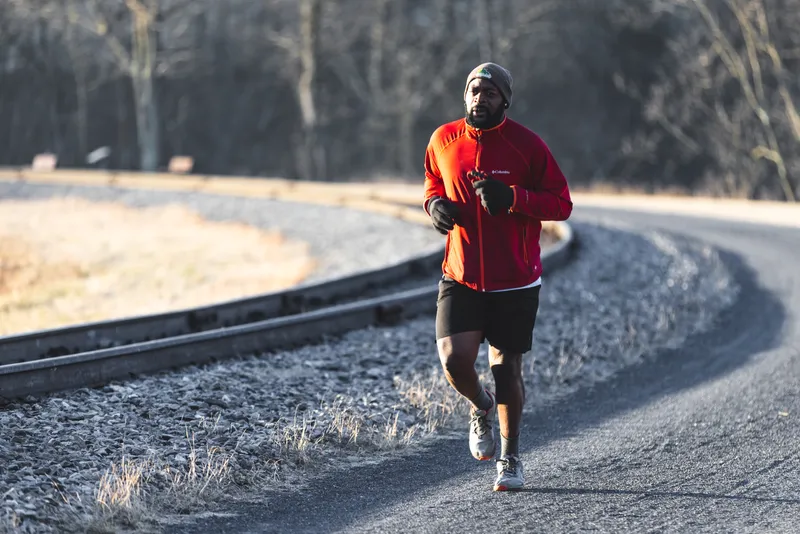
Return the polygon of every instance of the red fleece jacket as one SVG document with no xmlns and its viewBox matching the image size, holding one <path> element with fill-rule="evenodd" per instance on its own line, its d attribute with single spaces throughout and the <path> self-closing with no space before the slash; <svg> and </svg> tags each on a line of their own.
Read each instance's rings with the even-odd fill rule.
<svg viewBox="0 0 800 534">
<path fill-rule="evenodd" d="M 455 228 L 447 235 L 445 256 L 442 266 L 444 274 L 478 291 L 489 291 L 519 287 L 533 283 L 542 273 L 539 241 L 543 220 L 563 221 L 570 217 L 572 204 L 567 181 L 548 147 L 538 135 L 515 121 L 506 118 L 498 127 L 486 130 L 474 129 L 462 119 L 441 126 L 432 135 L 426 151 L 425 166 L 424 208 L 427 213 L 429 201 L 435 197 L 447 198 L 459 208 L 460 217 Z M 511 186 L 514 193 L 514 201 L 509 213 L 492 216 L 484 210 L 468 175 L 473 169 L 477 169 Z"/>
</svg>

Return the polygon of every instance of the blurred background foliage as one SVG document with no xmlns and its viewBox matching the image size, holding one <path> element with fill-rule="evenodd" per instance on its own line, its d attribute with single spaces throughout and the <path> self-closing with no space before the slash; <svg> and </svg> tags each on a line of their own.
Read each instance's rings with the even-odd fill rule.
<svg viewBox="0 0 800 534">
<path fill-rule="evenodd" d="M 387 179 L 421 181 L 425 145 L 436 126 L 462 116 L 465 75 L 480 62 L 491 60 L 507 66 L 514 76 L 514 102 L 508 115 L 538 132 L 549 144 L 575 188 L 675 191 L 737 197 L 795 200 L 800 193 L 800 40 L 800 0 L 22 0 L 0 0 L 0 166 L 27 165 L 38 152 L 57 153 L 60 167 L 86 167 L 86 155 L 99 147 L 109 146 L 108 169 L 162 170 L 173 155 L 191 155 L 196 173 L 337 181 Z"/>
</svg>

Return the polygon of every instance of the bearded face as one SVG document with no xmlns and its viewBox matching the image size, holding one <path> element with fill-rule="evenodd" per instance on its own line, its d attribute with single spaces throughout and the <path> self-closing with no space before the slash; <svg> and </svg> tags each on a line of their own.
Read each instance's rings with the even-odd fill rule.
<svg viewBox="0 0 800 534">
<path fill-rule="evenodd" d="M 503 96 L 497 88 L 491 81 L 481 78 L 476 78 L 468 85 L 465 97 L 465 110 L 468 123 L 472 126 L 476 128 L 484 129 L 493 127 L 499 124 L 503 120 L 505 109 L 505 102 Z"/>
</svg>

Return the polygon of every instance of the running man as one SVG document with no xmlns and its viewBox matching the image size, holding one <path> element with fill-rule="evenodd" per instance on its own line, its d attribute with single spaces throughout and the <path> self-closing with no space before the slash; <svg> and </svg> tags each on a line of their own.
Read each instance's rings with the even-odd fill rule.
<svg viewBox="0 0 800 534">
<path fill-rule="evenodd" d="M 472 404 L 469 431 L 469 447 L 474 459 L 491 461 L 497 452 L 493 421 L 498 416 L 501 442 L 494 491 L 519 490 L 525 483 L 519 448 L 520 425 L 525 395 L 522 377 L 522 355 L 531 350 L 533 331 L 538 310 L 542 271 L 539 241 L 543 220 L 564 221 L 571 215 L 572 203 L 567 181 L 546 144 L 537 134 L 504 115 L 512 102 L 512 76 L 508 70 L 494 63 L 483 63 L 468 75 L 464 95 L 465 118 L 442 125 L 432 134 L 425 156 L 424 208 L 438 231 L 447 236 L 435 323 L 438 354 L 448 383 Z M 495 393 L 481 385 L 475 366 L 479 348 L 485 339 L 489 345 L 489 362 L 495 385 Z"/>
</svg>

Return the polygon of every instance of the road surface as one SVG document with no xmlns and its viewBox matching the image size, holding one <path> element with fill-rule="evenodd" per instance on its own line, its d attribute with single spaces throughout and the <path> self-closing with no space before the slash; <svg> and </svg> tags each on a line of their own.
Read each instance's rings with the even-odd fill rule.
<svg viewBox="0 0 800 534">
<path fill-rule="evenodd" d="M 240 506 L 238 516 L 203 520 L 201 525 L 185 526 L 175 532 L 254 533 L 259 532 L 390 532 L 436 533 L 451 532 L 800 532 L 800 229 L 590 208 L 576 208 L 573 219 L 587 221 L 609 216 L 645 228 L 657 228 L 691 235 L 722 248 L 742 290 L 741 297 L 713 331 L 691 338 L 681 349 L 661 351 L 652 362 L 629 369 L 593 390 L 579 392 L 554 407 L 527 417 L 522 439 L 527 489 L 518 493 L 492 493 L 493 463 L 479 464 L 468 456 L 466 438 L 447 442 L 416 456 L 329 476 L 307 489 L 258 505 Z"/>
</svg>

